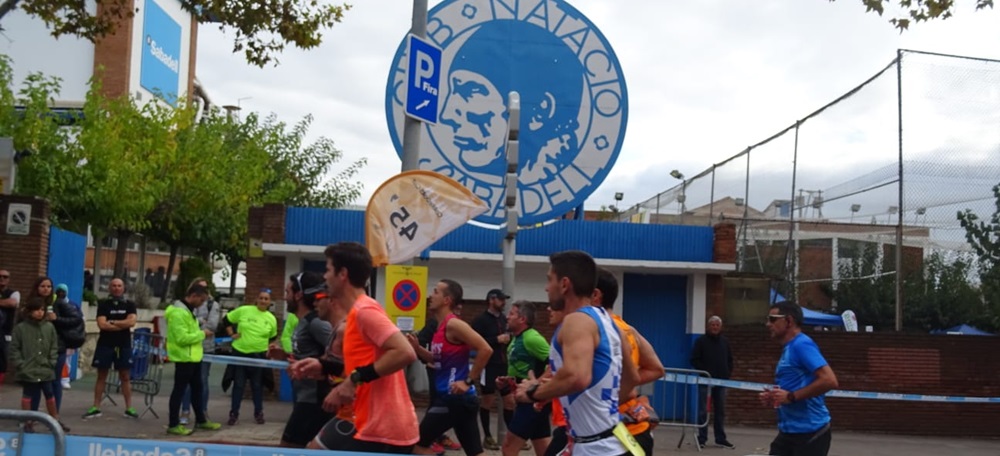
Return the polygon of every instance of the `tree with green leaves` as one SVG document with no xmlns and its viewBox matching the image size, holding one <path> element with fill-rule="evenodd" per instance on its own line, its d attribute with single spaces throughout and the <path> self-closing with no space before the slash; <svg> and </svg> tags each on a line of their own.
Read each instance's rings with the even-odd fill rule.
<svg viewBox="0 0 1000 456">
<path fill-rule="evenodd" d="M 181 0 L 181 6 L 201 24 L 217 24 L 223 30 L 230 30 L 235 33 L 233 53 L 244 51 L 247 62 L 262 67 L 269 63 L 277 63 L 277 56 L 288 44 L 306 50 L 319 46 L 322 41 L 322 32 L 340 22 L 350 6 L 346 4 L 337 5 L 308 0 L 262 1 L 246 0 Z M 44 22 L 55 37 L 73 35 L 95 42 L 116 31 L 123 21 L 132 19 L 138 8 L 135 0 L 96 0 L 97 8 L 93 8 L 92 3 L 78 0 L 1 0 L 0 5 L 0 27 L 9 13 L 17 9 Z"/>
<path fill-rule="evenodd" d="M 271 115 L 261 121 L 255 114 L 249 114 L 240 124 L 239 134 L 235 135 L 229 150 L 263 147 L 267 155 L 267 165 L 262 169 L 247 167 L 233 168 L 234 171 L 250 173 L 263 178 L 263 183 L 238 210 L 229 211 L 224 219 L 217 219 L 221 236 L 211 250 L 223 256 L 230 265 L 231 278 L 230 294 L 234 288 L 239 265 L 245 260 L 248 248 L 247 227 L 250 207 L 273 203 L 294 206 L 333 208 L 342 207 L 359 198 L 363 185 L 352 180 L 367 161 L 362 158 L 337 171 L 337 167 L 343 157 L 343 152 L 336 148 L 332 140 L 321 137 L 306 146 L 305 140 L 313 119 L 309 115 L 291 127 Z"/>
<path fill-rule="evenodd" d="M 943 20 L 952 16 L 955 9 L 955 0 L 861 0 L 869 12 L 874 12 L 881 16 L 885 14 L 887 8 L 900 10 L 899 15 L 894 14 L 888 21 L 901 31 L 906 30 L 911 24 L 938 19 Z M 973 0 L 969 3 L 974 3 L 976 11 L 993 7 L 994 0 Z"/>
<path fill-rule="evenodd" d="M 978 257 L 978 274 L 984 301 L 991 315 L 992 328 L 1000 330 L 1000 184 L 993 186 L 994 210 L 988 219 L 982 219 L 970 209 L 958 212 L 957 216 L 961 225 L 966 230 L 966 240 Z"/>
</svg>

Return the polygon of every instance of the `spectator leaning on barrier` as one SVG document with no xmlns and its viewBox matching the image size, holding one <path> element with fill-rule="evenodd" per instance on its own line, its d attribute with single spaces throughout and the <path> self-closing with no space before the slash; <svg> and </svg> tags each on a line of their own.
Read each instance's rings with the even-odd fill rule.
<svg viewBox="0 0 1000 456">
<path fill-rule="evenodd" d="M 782 354 L 776 368 L 776 386 L 759 393 L 760 403 L 778 410 L 778 436 L 771 442 L 769 454 L 781 456 L 827 456 L 831 444 L 830 415 L 824 400 L 825 393 L 839 386 L 833 371 L 812 339 L 800 331 L 803 317 L 801 306 L 787 301 L 775 304 L 770 309 L 766 324 L 772 338 L 783 345 Z"/>
<path fill-rule="evenodd" d="M 132 366 L 132 346 L 131 329 L 136 325 L 137 313 L 135 302 L 125 298 L 125 284 L 120 278 L 114 278 L 109 284 L 109 297 L 98 302 L 97 315 L 97 324 L 100 331 L 91 366 L 97 368 L 98 374 L 95 385 L 93 406 L 86 411 L 83 418 L 88 419 L 103 416 L 100 407 L 105 390 L 107 376 L 111 367 L 117 370 L 126 407 L 124 415 L 130 418 L 139 418 L 138 414 L 131 404 L 132 397 L 131 390 L 130 370 Z"/>
<path fill-rule="evenodd" d="M 221 312 L 219 304 L 213 300 L 210 294 L 206 297 L 205 304 L 194 308 L 193 312 L 201 330 L 205 332 L 206 336 L 202 342 L 203 354 L 214 354 L 216 346 L 215 339 L 215 331 L 218 327 Z M 200 373 L 203 385 L 202 394 L 203 399 L 201 403 L 206 407 L 205 413 L 207 414 L 207 408 L 209 393 L 208 383 L 211 363 L 202 361 L 200 368 Z M 181 405 L 180 424 L 188 425 L 191 408 L 191 392 L 189 387 L 184 394 Z M 204 278 L 196 277 L 189 286 L 189 290 L 196 285 L 209 290 L 208 282 Z"/>
<path fill-rule="evenodd" d="M 264 359 L 268 349 L 269 342 L 277 337 L 277 322 L 275 317 L 269 310 L 271 303 L 271 289 L 261 289 L 254 305 L 244 305 L 227 313 L 226 318 L 228 335 L 233 338 L 232 347 L 234 356 L 256 359 Z M 255 422 L 260 425 L 265 423 L 263 412 L 263 367 L 236 366 L 231 394 L 231 407 L 228 423 L 231 427 L 237 423 L 246 383 L 249 378 L 251 386 Z"/>
<path fill-rule="evenodd" d="M 209 330 L 201 328 L 194 311 L 203 306 L 208 299 L 208 289 L 197 283 L 188 288 L 185 300 L 175 303 L 166 309 L 165 314 L 168 328 L 167 345 L 167 355 L 174 364 L 174 383 L 169 402 L 169 419 L 167 433 L 174 435 L 187 435 L 193 432 L 179 422 L 179 413 L 183 398 L 189 389 L 196 419 L 195 429 L 216 430 L 222 426 L 218 423 L 208 421 L 205 411 L 206 407 L 202 401 L 204 397 L 202 390 L 207 388 L 200 371 L 202 367 L 203 349 L 202 342 L 213 333 Z"/>
<path fill-rule="evenodd" d="M 729 379 L 733 369 L 733 362 L 732 353 L 728 339 L 722 333 L 722 318 L 713 315 L 708 321 L 706 334 L 702 335 L 695 342 L 692 350 L 690 362 L 695 369 L 707 372 L 712 378 L 721 379 Z M 720 446 L 732 449 L 736 447 L 728 441 L 724 428 L 726 392 L 725 388 L 720 386 L 712 386 L 711 391 L 714 424 L 713 424 L 715 443 Z M 706 422 L 707 417 L 708 386 L 700 384 L 699 389 L 698 423 Z M 708 430 L 706 426 L 698 429 L 698 439 L 699 445 L 704 446 L 707 441 Z"/>
</svg>

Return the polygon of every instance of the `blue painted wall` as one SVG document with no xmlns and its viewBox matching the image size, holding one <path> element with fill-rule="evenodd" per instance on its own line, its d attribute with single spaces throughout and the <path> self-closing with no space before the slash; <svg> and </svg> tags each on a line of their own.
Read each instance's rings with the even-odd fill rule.
<svg viewBox="0 0 1000 456">
<path fill-rule="evenodd" d="M 665 367 L 685 368 L 689 367 L 689 356 L 691 345 L 691 339 L 686 333 L 687 311 L 687 276 L 652 275 L 625 273 L 623 283 L 623 318 L 646 338 L 655 350 Z M 679 419 L 682 412 L 680 405 L 682 398 L 676 398 L 673 385 L 657 381 L 650 399 L 651 403 L 663 419 Z"/>
<path fill-rule="evenodd" d="M 49 234 L 49 242 L 47 275 L 53 280 L 53 287 L 63 282 L 70 289 L 67 295 L 70 300 L 78 305 L 82 302 L 83 286 L 83 276 L 86 247 L 86 236 L 52 227 Z M 79 352 L 75 354 L 66 361 L 69 367 L 71 379 L 76 379 Z"/>
<path fill-rule="evenodd" d="M 553 252 L 570 249 L 578 249 L 586 251 L 596 258 L 605 258 L 658 261 L 712 262 L 713 230 L 709 227 L 640 224 L 566 220 L 541 227 L 519 231 L 517 250 L 520 255 L 547 255 Z M 305 208 L 287 208 L 285 244 L 308 245 L 323 245 L 343 241 L 364 242 L 364 211 Z M 502 231 L 465 224 L 432 245 L 431 250 L 479 253 L 501 253 Z"/>
</svg>

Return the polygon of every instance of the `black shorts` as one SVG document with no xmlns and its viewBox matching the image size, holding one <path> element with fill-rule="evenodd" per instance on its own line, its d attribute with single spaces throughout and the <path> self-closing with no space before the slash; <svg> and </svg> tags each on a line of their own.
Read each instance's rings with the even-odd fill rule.
<svg viewBox="0 0 1000 456">
<path fill-rule="evenodd" d="M 497 364 L 493 365 L 487 365 L 485 369 L 485 378 L 481 390 L 482 394 L 487 395 L 495 394 L 497 392 L 496 379 L 498 377 L 507 375 L 507 366 L 502 364 Z"/>
<path fill-rule="evenodd" d="M 356 429 L 353 423 L 339 418 L 333 418 L 327 422 L 315 436 L 314 441 L 322 448 L 328 450 L 343 451 L 353 444 Z"/>
<path fill-rule="evenodd" d="M 831 445 L 832 434 L 828 423 L 818 431 L 811 433 L 782 433 L 781 431 L 771 444 L 769 454 L 781 456 L 827 456 Z"/>
<path fill-rule="evenodd" d="M 508 431 L 524 440 L 533 440 L 551 437 L 550 426 L 551 403 L 547 403 L 540 411 L 535 410 L 534 404 L 517 403 L 514 410 L 513 416 L 508 426 Z"/>
<path fill-rule="evenodd" d="M 282 437 L 282 441 L 293 444 L 304 446 L 318 435 L 326 423 L 334 417 L 334 413 L 329 413 L 323 410 L 321 404 L 311 403 L 299 402 L 293 404 L 293 409 L 287 420 L 285 428 Z"/>
<path fill-rule="evenodd" d="M 559 456 L 565 450 L 569 443 L 567 432 L 567 428 L 564 426 L 559 426 L 552 431 L 551 439 L 548 447 L 545 453 L 545 456 Z"/>
<path fill-rule="evenodd" d="M 654 440 L 652 432 L 652 428 L 647 428 L 646 430 L 640 433 L 633 436 L 637 442 L 647 455 L 652 455 L 653 453 Z"/>
<path fill-rule="evenodd" d="M 0 335 L 0 373 L 6 373 L 8 368 L 8 343 L 5 336 Z"/>
<path fill-rule="evenodd" d="M 479 405 L 477 396 L 467 396 L 458 397 L 449 395 L 442 397 L 438 397 L 429 408 L 420 424 L 420 439 L 418 446 L 428 448 L 443 434 L 449 429 L 454 429 L 458 440 L 467 455 L 475 455 L 483 452 L 482 443 L 480 439 L 478 415 Z"/>
<path fill-rule="evenodd" d="M 99 345 L 96 346 L 92 363 L 92 367 L 102 370 L 109 369 L 113 366 L 115 370 L 124 370 L 131 369 L 132 365 L 132 348 L 130 345 L 121 347 L 115 346 L 105 346 Z"/>
</svg>

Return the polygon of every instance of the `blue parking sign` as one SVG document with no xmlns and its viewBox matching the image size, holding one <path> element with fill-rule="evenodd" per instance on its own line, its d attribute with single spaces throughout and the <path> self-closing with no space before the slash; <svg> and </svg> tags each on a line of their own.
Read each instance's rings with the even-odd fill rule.
<svg viewBox="0 0 1000 456">
<path fill-rule="evenodd" d="M 439 89 L 441 70 L 441 62 L 442 50 L 432 43 L 414 35 L 410 34 L 407 50 L 408 54 L 408 62 L 405 109 L 405 114 L 422 121 L 433 124 L 437 124 L 439 101 Z"/>
</svg>

